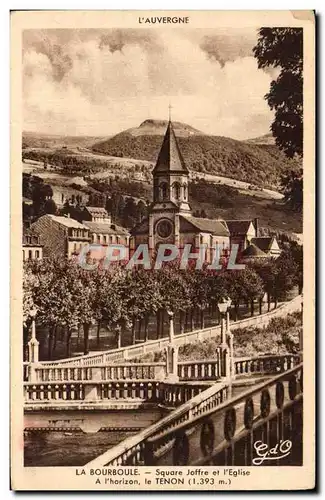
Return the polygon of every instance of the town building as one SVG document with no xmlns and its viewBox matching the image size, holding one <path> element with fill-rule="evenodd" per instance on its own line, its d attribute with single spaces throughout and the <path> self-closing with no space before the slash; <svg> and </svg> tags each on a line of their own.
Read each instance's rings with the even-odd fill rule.
<svg viewBox="0 0 325 500">
<path fill-rule="evenodd" d="M 41 244 L 43 245 L 43 257 L 70 258 L 76 255 L 87 245 L 91 242 L 90 231 L 88 227 L 81 223 L 71 218 L 63 216 L 58 216 L 50 214 L 46 214 L 41 217 L 31 226 L 34 232 L 35 232 L 39 235 Z"/>
<path fill-rule="evenodd" d="M 83 215 L 86 219 L 81 222 L 89 229 L 92 243 L 99 244 L 105 247 L 111 244 L 116 244 L 123 245 L 126 249 L 128 255 L 130 234 L 124 227 L 112 223 L 111 217 L 107 212 L 105 208 L 99 207 L 85 207 Z"/>
<path fill-rule="evenodd" d="M 242 253 L 242 258 L 245 260 L 250 259 L 271 258 L 278 258 L 281 253 L 281 250 L 278 244 L 277 240 L 275 236 L 271 236 L 269 237 L 256 237 L 251 239 L 250 243 Z"/>
<path fill-rule="evenodd" d="M 22 245 L 23 261 L 30 260 L 41 260 L 43 257 L 43 247 L 40 241 L 40 236 L 31 229 L 23 229 L 23 241 Z"/>
<path fill-rule="evenodd" d="M 102 207 L 98 207 L 86 206 L 84 209 L 82 216 L 84 221 L 97 222 L 102 223 L 111 224 L 111 217 L 108 213 L 106 209 Z"/>
<path fill-rule="evenodd" d="M 252 239 L 258 236 L 258 219 L 254 219 L 254 221 L 250 220 L 227 220 L 226 223 L 229 230 L 230 238 L 230 245 L 238 244 L 238 250 L 241 254 L 251 243 Z"/>
<path fill-rule="evenodd" d="M 272 244 L 265 252 L 266 243 L 262 243 L 263 238 L 258 238 L 258 220 L 228 220 L 193 217 L 191 210 L 189 196 L 189 172 L 178 145 L 171 120 L 169 121 L 156 164 L 153 170 L 153 202 L 149 209 L 149 216 L 131 230 L 130 253 L 133 254 L 136 248 L 141 244 L 148 244 L 151 255 L 156 253 L 158 246 L 163 243 L 173 244 L 177 246 L 182 254 L 185 245 L 190 245 L 193 252 L 198 252 L 200 245 L 205 245 L 207 250 L 206 261 L 210 263 L 215 253 L 215 249 L 217 245 L 223 250 L 224 255 L 228 254 L 231 245 L 237 244 L 239 254 L 245 251 L 252 243 L 260 250 L 261 254 L 265 257 L 277 254 L 280 250 L 275 239 Z M 259 249 L 260 244 L 263 248 Z"/>
</svg>

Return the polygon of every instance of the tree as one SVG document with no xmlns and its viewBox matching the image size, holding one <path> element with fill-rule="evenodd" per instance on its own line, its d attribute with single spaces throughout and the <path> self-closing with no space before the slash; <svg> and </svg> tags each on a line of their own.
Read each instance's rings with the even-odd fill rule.
<svg viewBox="0 0 325 500">
<path fill-rule="evenodd" d="M 303 170 L 299 169 L 298 171 L 292 170 L 288 173 L 284 174 L 281 178 L 281 184 L 284 195 L 284 200 L 292 210 L 301 212 L 303 207 Z"/>
<path fill-rule="evenodd" d="M 272 124 L 271 129 L 277 145 L 291 158 L 297 155 L 302 156 L 303 152 L 303 28 L 280 28 L 260 28 L 257 45 L 253 49 L 254 55 L 257 59 L 259 68 L 271 67 L 280 69 L 280 73 L 276 80 L 271 81 L 270 91 L 265 97 L 271 110 L 275 110 L 275 118 Z"/>
</svg>

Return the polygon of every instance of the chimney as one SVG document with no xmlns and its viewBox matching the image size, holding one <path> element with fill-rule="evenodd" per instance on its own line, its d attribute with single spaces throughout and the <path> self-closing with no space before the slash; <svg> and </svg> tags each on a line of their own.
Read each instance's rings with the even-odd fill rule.
<svg viewBox="0 0 325 500">
<path fill-rule="evenodd" d="M 258 218 L 256 218 L 254 219 L 255 233 L 256 237 L 260 236 L 259 235 L 259 222 Z"/>
</svg>

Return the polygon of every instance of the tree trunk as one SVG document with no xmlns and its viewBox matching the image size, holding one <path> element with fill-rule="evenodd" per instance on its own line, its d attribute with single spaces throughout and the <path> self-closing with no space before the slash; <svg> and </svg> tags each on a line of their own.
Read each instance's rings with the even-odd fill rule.
<svg viewBox="0 0 325 500">
<path fill-rule="evenodd" d="M 118 349 L 121 348 L 121 327 L 117 327 L 116 331 L 117 341 L 117 347 Z"/>
<path fill-rule="evenodd" d="M 147 314 L 145 317 L 145 341 L 146 343 L 149 339 L 148 337 L 149 331 L 148 333 L 149 325 L 149 317 Z"/>
<path fill-rule="evenodd" d="M 239 307 L 238 303 L 235 303 L 234 306 L 234 321 L 237 321 L 238 319 L 238 307 Z"/>
<path fill-rule="evenodd" d="M 201 311 L 200 318 L 200 323 L 201 329 L 204 329 L 205 325 L 205 316 L 203 308 Z"/>
<path fill-rule="evenodd" d="M 70 358 L 71 356 L 71 333 L 72 333 L 70 329 L 68 329 L 66 333 L 66 357 Z"/>
<path fill-rule="evenodd" d="M 138 339 L 141 340 L 141 336 L 142 324 L 142 319 L 139 319 L 138 324 Z"/>
<path fill-rule="evenodd" d="M 184 322 L 185 316 L 185 315 L 184 311 L 180 311 L 180 333 L 183 334 L 185 330 Z"/>
<path fill-rule="evenodd" d="M 53 355 L 56 349 L 58 337 L 58 330 L 56 325 L 54 330 L 53 337 L 53 342 L 52 355 Z M 62 336 L 62 331 L 64 331 L 65 330 L 61 329 L 60 336 L 60 340 L 63 340 L 64 336 L 63 334 Z"/>
<path fill-rule="evenodd" d="M 136 320 L 134 316 L 133 315 L 132 322 L 131 334 L 132 336 L 132 345 L 135 345 L 136 341 Z"/>
<path fill-rule="evenodd" d="M 51 326 L 49 330 L 48 343 L 48 360 L 51 360 L 52 358 L 53 341 L 53 337 L 54 331 L 55 326 Z"/>
<path fill-rule="evenodd" d="M 77 347 L 79 351 L 80 334 L 81 332 L 81 324 L 78 324 L 78 330 L 77 343 Z"/>
<path fill-rule="evenodd" d="M 102 321 L 98 320 L 97 329 L 97 346 L 99 349 L 100 345 L 100 334 L 101 322 Z"/>
<path fill-rule="evenodd" d="M 261 316 L 262 312 L 262 306 L 263 302 L 261 297 L 259 300 L 259 313 Z"/>
<path fill-rule="evenodd" d="M 269 312 L 271 308 L 271 297 L 269 291 L 267 294 L 268 311 Z"/>
<path fill-rule="evenodd" d="M 274 298 L 274 309 L 276 309 L 278 304 L 278 298 L 276 295 Z"/>
<path fill-rule="evenodd" d="M 194 313 L 192 308 L 190 314 L 190 316 L 191 330 L 192 332 L 195 328 L 194 317 Z"/>
<path fill-rule="evenodd" d="M 160 337 L 160 311 L 159 309 L 156 313 L 156 336 L 158 340 Z"/>
<path fill-rule="evenodd" d="M 251 304 L 251 316 L 254 316 L 254 301 L 252 298 L 250 302 Z"/>
<path fill-rule="evenodd" d="M 85 323 L 83 324 L 84 338 L 84 355 L 87 355 L 89 352 L 89 333 L 90 325 L 89 323 Z"/>
<path fill-rule="evenodd" d="M 160 312 L 160 332 L 159 336 L 160 338 L 164 336 L 164 312 L 162 309 Z"/>
</svg>

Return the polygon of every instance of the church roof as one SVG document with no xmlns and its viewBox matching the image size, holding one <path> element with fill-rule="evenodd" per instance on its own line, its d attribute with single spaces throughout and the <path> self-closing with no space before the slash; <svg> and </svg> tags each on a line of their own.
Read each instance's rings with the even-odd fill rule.
<svg viewBox="0 0 325 500">
<path fill-rule="evenodd" d="M 272 237 L 260 237 L 252 238 L 251 243 L 252 243 L 258 247 L 260 249 L 265 252 L 269 251 L 269 249 L 270 249 L 274 239 L 274 236 L 270 236 Z"/>
<path fill-rule="evenodd" d="M 233 234 L 246 235 L 250 226 L 252 222 L 251 220 L 227 220 L 226 223 L 228 227 L 231 234 Z"/>
<path fill-rule="evenodd" d="M 229 236 L 229 232 L 223 221 L 205 218 L 199 218 L 191 216 L 180 216 L 180 228 L 182 232 L 183 226 L 187 221 L 193 226 L 201 232 L 209 233 L 220 236 Z"/>
<path fill-rule="evenodd" d="M 245 257 L 259 258 L 260 257 L 267 257 L 267 254 L 263 251 L 257 246 L 253 243 L 247 247 L 242 253 L 242 256 Z"/>
<path fill-rule="evenodd" d="M 186 166 L 178 145 L 171 121 L 169 121 L 168 125 L 163 141 L 153 173 L 174 172 L 180 172 L 189 173 L 189 172 Z"/>
</svg>

